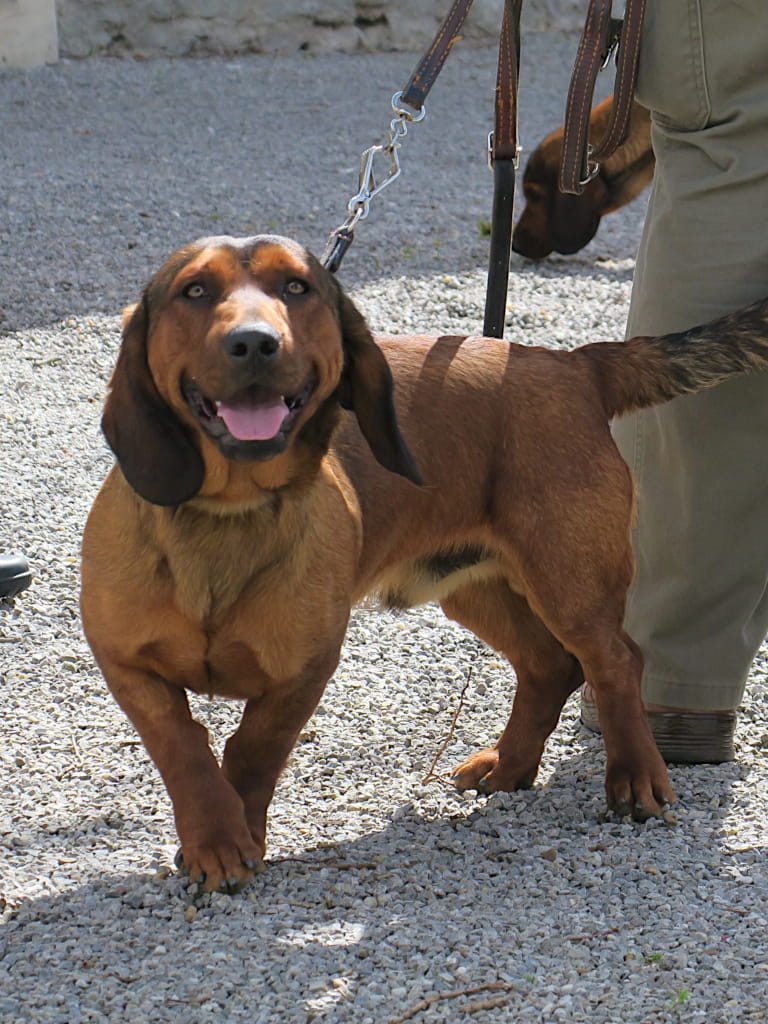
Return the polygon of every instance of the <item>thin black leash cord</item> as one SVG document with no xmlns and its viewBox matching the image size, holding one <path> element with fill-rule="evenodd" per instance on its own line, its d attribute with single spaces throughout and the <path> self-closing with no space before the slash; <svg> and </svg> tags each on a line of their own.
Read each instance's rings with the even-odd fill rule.
<svg viewBox="0 0 768 1024">
<path fill-rule="evenodd" d="M 484 330 L 485 335 L 502 337 L 503 333 L 510 255 L 515 174 L 519 156 L 517 137 L 517 87 L 520 47 L 519 23 L 522 0 L 506 0 L 501 34 L 496 92 L 496 117 L 494 130 L 489 137 L 489 162 L 494 172 L 494 195 L 489 272 Z M 371 200 L 401 175 L 399 150 L 409 126 L 422 120 L 426 113 L 424 102 L 453 46 L 460 37 L 460 32 L 473 0 L 455 0 L 426 54 L 421 59 L 404 89 L 392 96 L 393 117 L 384 143 L 365 150 L 361 156 L 358 191 L 347 203 L 348 216 L 345 221 L 331 232 L 322 259 L 323 264 L 332 274 L 337 272 L 346 253 L 354 240 L 354 231 L 358 222 L 368 216 Z M 383 175 L 378 181 L 375 170 L 377 159 L 388 161 Z"/>
</svg>

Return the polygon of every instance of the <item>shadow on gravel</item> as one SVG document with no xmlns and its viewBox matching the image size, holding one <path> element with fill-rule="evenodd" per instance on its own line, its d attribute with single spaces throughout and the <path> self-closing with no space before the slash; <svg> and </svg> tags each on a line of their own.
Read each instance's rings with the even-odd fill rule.
<svg viewBox="0 0 768 1024">
<path fill-rule="evenodd" d="M 595 787 L 604 764 L 598 740 L 574 736 L 574 752 L 560 761 L 545 784 L 525 793 L 497 795 L 476 803 L 457 797 L 456 813 L 426 814 L 412 803 L 400 806 L 384 830 L 270 862 L 268 870 L 237 896 L 192 896 L 180 876 L 136 874 L 93 877 L 87 884 L 6 911 L 0 933 L 0 1018 L 7 1020 L 116 1020 L 120 1014 L 155 1021 L 238 1020 L 296 1022 L 316 1019 L 394 1021 L 425 995 L 494 985 L 500 1016 L 476 1017 L 470 995 L 437 1004 L 426 1020 L 509 1020 L 511 1011 L 543 1013 L 554 992 L 586 992 L 584 1005 L 625 1006 L 625 1021 L 678 1021 L 675 1005 L 687 992 L 712 1020 L 757 1020 L 764 978 L 755 949 L 760 919 L 753 920 L 754 855 L 726 848 L 732 785 L 748 775 L 738 764 L 711 768 L 672 769 L 681 804 L 677 827 L 601 821 L 602 794 Z M 739 962 L 740 1017 L 714 1016 L 720 996 L 708 989 L 707 970 Z M 685 926 L 678 928 L 675 907 L 686 902 Z M 379 1007 L 371 1019 L 361 1009 Z"/>
</svg>

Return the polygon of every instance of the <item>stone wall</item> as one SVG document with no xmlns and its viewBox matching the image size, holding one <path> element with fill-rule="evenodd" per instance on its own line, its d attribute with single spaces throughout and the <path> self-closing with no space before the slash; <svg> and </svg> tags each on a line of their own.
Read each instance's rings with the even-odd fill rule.
<svg viewBox="0 0 768 1024">
<path fill-rule="evenodd" d="M 29 68 L 56 61 L 58 56 L 57 39 L 57 26 L 55 0 L 0 0 L 0 67 Z"/>
<path fill-rule="evenodd" d="M 259 52 L 291 53 L 301 49 L 313 52 L 408 49 L 417 51 L 429 42 L 449 8 L 450 0 L 398 0 L 388 3 L 377 0 L 57 0 L 60 56 L 83 57 L 100 54 L 119 56 L 173 56 Z M 524 26 L 529 30 L 552 28 L 570 31 L 581 27 L 587 0 L 530 0 L 524 7 Z M 503 0 L 475 0 L 463 34 L 469 41 L 486 42 L 498 37 Z"/>
</svg>

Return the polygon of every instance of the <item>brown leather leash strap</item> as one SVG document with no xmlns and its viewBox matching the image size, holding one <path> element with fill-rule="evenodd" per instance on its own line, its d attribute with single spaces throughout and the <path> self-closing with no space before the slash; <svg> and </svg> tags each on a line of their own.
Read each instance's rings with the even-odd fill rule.
<svg viewBox="0 0 768 1024">
<path fill-rule="evenodd" d="M 503 337 L 509 273 L 515 181 L 519 155 L 517 132 L 517 101 L 520 52 L 520 17 L 522 0 L 505 0 L 500 40 L 497 76 L 494 131 L 489 138 L 489 159 L 494 175 L 494 191 L 492 211 L 490 249 L 483 332 L 484 336 Z M 460 36 L 461 29 L 471 6 L 472 0 L 455 0 L 453 5 L 426 55 L 421 59 L 399 100 L 419 110 L 453 46 Z"/>
<path fill-rule="evenodd" d="M 393 96 L 392 105 L 395 116 L 390 125 L 387 141 L 384 145 L 373 146 L 362 154 L 358 193 L 349 200 L 348 207 L 349 215 L 345 222 L 331 232 L 321 262 L 332 274 L 337 272 L 346 253 L 354 240 L 354 229 L 359 220 L 367 216 L 371 199 L 400 175 L 398 151 L 400 141 L 407 133 L 407 124 L 419 122 L 425 116 L 424 101 L 453 47 L 460 38 L 461 30 L 474 0 L 455 0 L 428 50 L 419 62 L 404 89 Z M 374 171 L 374 161 L 377 154 L 389 158 L 390 167 L 385 180 L 377 182 Z M 418 113 L 412 114 L 407 108 L 408 106 Z"/>
<path fill-rule="evenodd" d="M 503 337 L 509 274 L 515 182 L 515 175 L 519 159 L 517 102 L 520 54 L 520 19 L 522 0 L 505 0 L 504 12 L 500 39 L 497 76 L 494 132 L 489 138 L 489 158 L 494 176 L 494 191 L 492 212 L 490 248 L 483 332 L 486 337 Z"/>
<path fill-rule="evenodd" d="M 460 32 L 474 0 L 454 0 L 453 5 L 439 29 L 429 49 L 419 62 L 402 93 L 400 99 L 414 109 L 421 110 L 426 98 L 454 45 L 461 38 Z"/>
<path fill-rule="evenodd" d="M 494 192 L 489 266 L 484 325 L 485 336 L 503 337 L 510 260 L 515 176 L 519 155 L 517 132 L 517 93 L 520 53 L 520 35 L 519 28 L 522 0 L 505 0 L 497 72 L 495 127 L 489 138 L 489 161 L 494 173 Z M 354 239 L 354 229 L 359 220 L 367 216 L 371 200 L 400 175 L 398 152 L 400 141 L 407 133 L 407 124 L 416 122 L 424 116 L 424 101 L 459 36 L 473 0 L 455 0 L 426 54 L 419 62 L 405 88 L 391 99 L 394 116 L 385 145 L 372 146 L 362 154 L 358 193 L 349 200 L 347 220 L 330 234 L 322 260 L 323 265 L 333 273 L 337 272 L 346 253 Z M 378 155 L 389 159 L 389 168 L 385 178 L 376 180 L 373 165 Z M 411 114 L 404 105 L 417 112 Z"/>
<path fill-rule="evenodd" d="M 562 192 L 580 195 L 587 183 L 599 173 L 600 161 L 608 158 L 626 139 L 637 74 L 642 24 L 646 0 L 626 0 L 624 19 L 612 18 L 612 0 L 590 0 L 588 11 L 571 79 L 565 116 L 563 150 L 558 186 Z M 612 109 L 608 127 L 602 139 L 592 145 L 589 140 L 589 123 L 596 76 L 606 65 L 615 49 L 617 66 Z"/>
</svg>

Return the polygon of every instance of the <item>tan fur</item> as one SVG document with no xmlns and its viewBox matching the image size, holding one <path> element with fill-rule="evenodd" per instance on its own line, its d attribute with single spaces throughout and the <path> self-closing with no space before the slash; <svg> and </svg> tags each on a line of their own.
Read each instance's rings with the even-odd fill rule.
<svg viewBox="0 0 768 1024">
<path fill-rule="evenodd" d="M 448 576 L 437 580 L 418 562 L 401 562 L 378 577 L 375 590 L 381 603 L 400 608 L 410 608 L 432 602 L 441 602 L 461 587 L 484 582 L 488 580 L 504 577 L 504 568 L 499 560 L 491 557 L 475 565 L 460 569 Z"/>
<path fill-rule="evenodd" d="M 266 846 L 266 813 L 279 772 L 335 669 L 352 604 L 373 593 L 401 606 L 432 599 L 510 659 L 518 677 L 512 714 L 500 740 L 457 769 L 457 786 L 488 791 L 531 785 L 543 748 L 565 701 L 587 674 L 596 692 L 607 752 L 606 791 L 610 807 L 643 819 L 674 797 L 642 710 L 639 688 L 643 659 L 622 626 L 626 592 L 632 576 L 633 483 L 608 431 L 612 412 L 670 398 L 767 362 L 764 306 L 687 334 L 557 352 L 490 339 L 449 337 L 372 338 L 361 316 L 328 273 L 297 244 L 269 237 L 204 240 L 175 254 L 153 279 L 128 319 L 102 422 L 118 459 L 91 510 L 83 541 L 82 612 L 86 635 L 112 692 L 140 734 L 172 797 L 185 866 L 209 888 L 235 888 L 247 880 Z M 285 433 L 264 441 L 242 442 L 221 433 L 211 401 L 231 401 L 254 390 L 296 396 Z M 217 765 L 203 729 L 189 715 L 186 690 L 246 700 L 242 722 Z M 266 356 L 258 343 L 244 357 L 231 346 L 239 328 L 256 323 L 280 343 Z M 192 301 L 183 289 L 204 281 L 206 300 Z M 291 296 L 285 282 L 305 283 L 307 293 Z"/>
</svg>

